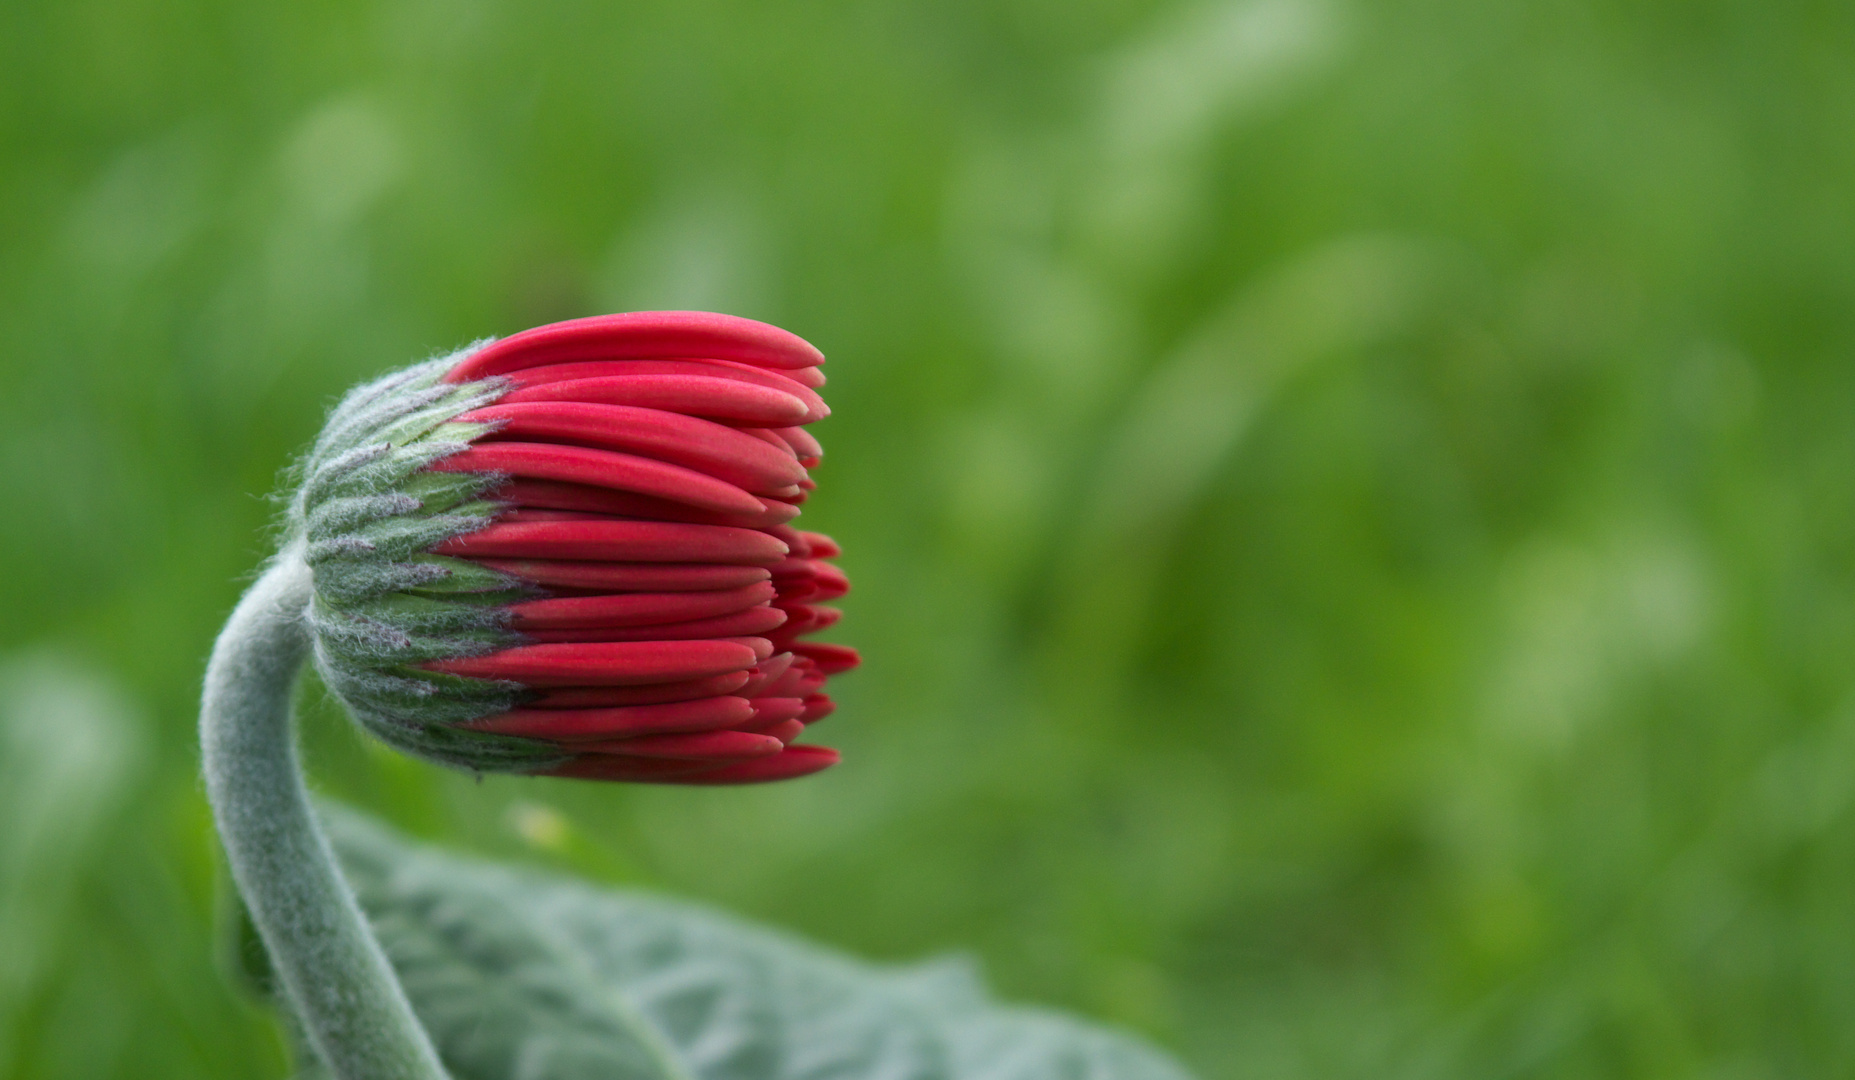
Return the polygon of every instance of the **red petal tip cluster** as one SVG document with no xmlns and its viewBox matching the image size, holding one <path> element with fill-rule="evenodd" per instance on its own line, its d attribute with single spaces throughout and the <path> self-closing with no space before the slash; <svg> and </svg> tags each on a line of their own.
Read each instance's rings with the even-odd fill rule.
<svg viewBox="0 0 1855 1080">
<path fill-rule="evenodd" d="M 489 655 L 433 662 L 428 667 L 460 676 L 520 682 L 532 691 L 520 708 L 468 724 L 484 732 L 547 741 L 569 756 L 550 776 L 686 784 L 735 784 L 787 779 L 818 771 L 838 761 L 836 751 L 793 741 L 834 709 L 824 683 L 859 662 L 852 648 L 799 640 L 836 623 L 839 612 L 822 604 L 845 594 L 849 581 L 828 560 L 840 551 L 828 537 L 791 528 L 823 452 L 803 426 L 830 414 L 820 395 L 822 354 L 801 338 L 762 322 L 702 312 L 641 312 L 574 320 L 518 333 L 470 354 L 445 377 L 455 383 L 501 376 L 512 388 L 493 404 L 458 418 L 493 426 L 467 449 L 429 466 L 436 471 L 493 473 L 508 478 L 491 496 L 508 507 L 492 524 L 433 549 L 527 580 L 540 597 L 510 605 L 511 625 L 525 643 Z"/>
</svg>

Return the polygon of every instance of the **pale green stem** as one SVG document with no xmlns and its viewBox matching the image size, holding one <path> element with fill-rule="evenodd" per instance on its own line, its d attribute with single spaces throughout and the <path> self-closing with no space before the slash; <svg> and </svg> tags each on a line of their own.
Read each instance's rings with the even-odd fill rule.
<svg viewBox="0 0 1855 1080">
<path fill-rule="evenodd" d="M 445 1080 L 447 1074 L 368 925 L 311 809 L 297 757 L 292 716 L 292 690 L 311 643 L 305 614 L 311 597 L 310 570 L 296 551 L 285 551 L 245 594 L 216 642 L 206 674 L 200 733 L 207 790 L 234 878 L 266 946 L 281 985 L 314 1048 L 338 1080 Z"/>
</svg>

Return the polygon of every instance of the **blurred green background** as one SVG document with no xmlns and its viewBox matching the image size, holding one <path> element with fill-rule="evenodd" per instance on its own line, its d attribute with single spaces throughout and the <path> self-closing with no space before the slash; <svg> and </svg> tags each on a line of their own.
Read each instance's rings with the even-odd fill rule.
<svg viewBox="0 0 1855 1080">
<path fill-rule="evenodd" d="M 712 307 L 789 326 L 832 356 L 822 487 L 803 520 L 840 538 L 855 588 L 840 632 L 867 656 L 817 737 L 845 749 L 846 765 L 805 784 L 711 793 L 449 775 L 365 745 L 315 690 L 305 692 L 310 761 L 322 789 L 454 846 L 701 899 L 882 959 L 972 949 L 1002 992 L 1143 1031 L 1208 1078 L 1833 1077 L 1855 1062 L 1855 7 L 1825 2 L 1590 0 L 649 0 L 397 0 L 267 5 L 204 0 L 15 0 L 0 6 L 0 729 L 0 1077 L 282 1077 L 289 1068 L 275 1028 L 214 967 L 215 860 L 192 737 L 199 670 L 217 626 L 266 549 L 276 478 L 343 388 L 473 338 L 610 309 Z"/>
</svg>

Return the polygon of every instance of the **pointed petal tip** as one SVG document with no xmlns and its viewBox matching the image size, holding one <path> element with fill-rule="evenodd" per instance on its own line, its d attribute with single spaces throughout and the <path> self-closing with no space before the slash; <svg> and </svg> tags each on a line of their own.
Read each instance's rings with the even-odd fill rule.
<svg viewBox="0 0 1855 1080">
<path fill-rule="evenodd" d="M 665 778 L 664 782 L 701 786 L 763 783 L 796 778 L 816 773 L 839 763 L 841 756 L 836 750 L 826 747 L 800 744 L 787 746 L 783 752 L 776 755 L 726 766 L 714 770 L 672 778 Z"/>
<path fill-rule="evenodd" d="M 779 369 L 804 369 L 824 363 L 824 355 L 808 342 L 786 330 L 763 322 L 714 312 L 652 311 L 595 316 L 536 327 L 494 342 L 466 357 L 445 376 L 453 384 L 548 364 L 598 359 L 701 357 L 736 361 Z"/>
</svg>

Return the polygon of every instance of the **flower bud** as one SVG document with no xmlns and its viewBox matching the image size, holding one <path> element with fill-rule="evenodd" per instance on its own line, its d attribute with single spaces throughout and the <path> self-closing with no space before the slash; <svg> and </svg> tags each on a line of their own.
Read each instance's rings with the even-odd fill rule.
<svg viewBox="0 0 1855 1080">
<path fill-rule="evenodd" d="M 305 461 L 289 517 L 290 540 L 313 570 L 315 661 L 326 684 L 376 737 L 417 756 L 472 770 L 688 784 L 743 783 L 806 775 L 836 762 L 835 751 L 793 741 L 832 708 L 824 682 L 858 663 L 853 649 L 800 640 L 835 623 L 839 612 L 821 605 L 848 590 L 829 538 L 793 528 L 822 451 L 803 426 L 823 417 L 821 354 L 802 339 L 764 323 L 711 313 L 645 312 L 572 320 L 474 346 L 357 388 L 338 405 Z"/>
</svg>

